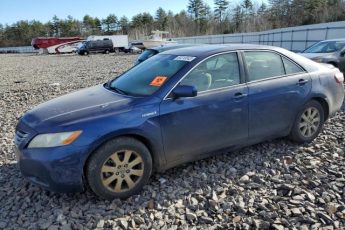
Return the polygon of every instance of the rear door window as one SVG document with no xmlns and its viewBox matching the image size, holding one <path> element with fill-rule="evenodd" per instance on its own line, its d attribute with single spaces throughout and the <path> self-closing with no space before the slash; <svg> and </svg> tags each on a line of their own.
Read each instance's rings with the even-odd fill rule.
<svg viewBox="0 0 345 230">
<path fill-rule="evenodd" d="M 281 56 L 275 53 L 266 51 L 245 51 L 244 54 L 247 67 L 249 74 L 249 80 L 251 81 L 260 80 L 273 77 L 285 75 L 284 67 Z"/>
</svg>

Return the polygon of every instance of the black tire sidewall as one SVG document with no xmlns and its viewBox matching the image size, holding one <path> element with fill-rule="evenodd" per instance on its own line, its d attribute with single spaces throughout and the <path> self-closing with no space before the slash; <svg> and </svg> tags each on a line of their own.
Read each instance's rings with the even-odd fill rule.
<svg viewBox="0 0 345 230">
<path fill-rule="evenodd" d="M 310 100 L 312 101 L 307 102 L 299 112 L 297 115 L 290 134 L 290 138 L 294 141 L 300 143 L 305 143 L 310 142 L 316 138 L 319 134 L 321 131 L 323 127 L 325 117 L 324 116 L 324 110 L 321 104 L 314 100 Z M 320 121 L 319 126 L 316 132 L 310 137 L 306 137 L 301 134 L 299 127 L 300 120 L 302 115 L 307 108 L 310 108 L 308 107 L 313 107 L 317 109 L 320 115 Z"/>
<path fill-rule="evenodd" d="M 117 138 L 106 143 L 96 151 L 91 156 L 87 163 L 86 172 L 86 177 L 89 185 L 93 192 L 99 196 L 109 200 L 117 198 L 124 199 L 136 194 L 141 191 L 143 187 L 149 180 L 152 170 L 152 158 L 150 153 L 146 146 L 142 143 L 132 138 Z M 100 174 L 101 168 L 106 159 L 113 153 L 125 149 L 129 149 L 136 152 L 142 157 L 144 164 L 144 174 L 137 185 L 132 189 L 128 191 L 122 193 L 118 193 L 112 192 L 103 186 Z"/>
</svg>

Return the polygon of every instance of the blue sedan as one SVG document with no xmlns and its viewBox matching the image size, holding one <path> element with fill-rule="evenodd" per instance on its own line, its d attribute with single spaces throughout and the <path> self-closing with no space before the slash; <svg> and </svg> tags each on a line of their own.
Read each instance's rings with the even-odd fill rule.
<svg viewBox="0 0 345 230">
<path fill-rule="evenodd" d="M 20 119 L 16 128 L 15 149 L 22 174 L 34 183 L 49 190 L 60 192 L 71 192 L 84 191 L 86 183 L 97 195 L 107 199 L 125 198 L 139 192 L 148 181 L 153 172 L 162 171 L 180 164 L 209 156 L 220 150 L 232 150 L 278 137 L 287 137 L 298 143 L 310 142 L 319 134 L 326 119 L 340 109 L 344 99 L 343 74 L 337 69 L 322 65 L 280 48 L 246 44 L 248 45 L 210 45 L 177 49 L 161 53 L 136 66 L 109 82 L 62 96 L 37 106 Z"/>
</svg>

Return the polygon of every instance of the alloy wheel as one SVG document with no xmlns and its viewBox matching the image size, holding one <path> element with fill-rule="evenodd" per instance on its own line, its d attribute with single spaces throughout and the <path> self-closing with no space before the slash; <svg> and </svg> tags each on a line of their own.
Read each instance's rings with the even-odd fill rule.
<svg viewBox="0 0 345 230">
<path fill-rule="evenodd" d="M 134 188 L 138 183 L 141 179 L 144 174 L 144 163 L 142 157 L 137 153 L 131 150 L 125 150 L 121 151 L 118 151 L 109 156 L 109 157 L 103 164 L 101 170 L 101 178 L 103 185 L 109 190 L 113 192 L 120 193 L 125 192 Z"/>
<path fill-rule="evenodd" d="M 317 132 L 320 125 L 320 114 L 317 108 L 313 107 L 309 107 L 305 109 L 300 118 L 299 127 L 300 133 L 305 137 L 310 137 L 314 135 Z"/>
</svg>

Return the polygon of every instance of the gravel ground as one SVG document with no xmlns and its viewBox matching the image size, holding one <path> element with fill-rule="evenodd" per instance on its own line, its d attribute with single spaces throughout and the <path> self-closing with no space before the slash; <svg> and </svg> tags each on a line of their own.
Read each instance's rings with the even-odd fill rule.
<svg viewBox="0 0 345 230">
<path fill-rule="evenodd" d="M 238 151 L 183 165 L 160 174 L 154 174 L 150 182 L 140 194 L 123 201 L 118 200 L 110 201 L 100 200 L 90 192 L 71 194 L 58 194 L 49 192 L 32 185 L 20 175 L 12 149 L 12 139 L 17 118 L 35 105 L 63 94 L 82 88 L 104 82 L 112 76 L 127 69 L 134 60 L 135 55 L 93 55 L 89 57 L 83 57 L 71 55 L 52 56 L 8 55 L 0 55 L 0 229 L 122 229 L 133 228 L 152 229 L 227 229 L 231 228 L 242 229 L 345 229 L 345 107 L 327 122 L 322 133 L 313 143 L 306 145 L 297 145 L 284 139 L 280 139 L 245 148 Z"/>
</svg>

